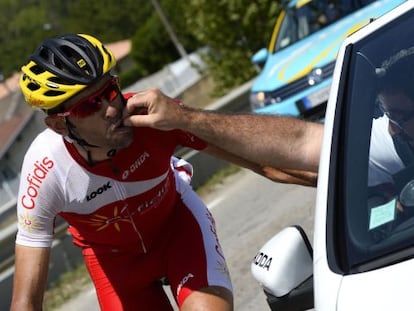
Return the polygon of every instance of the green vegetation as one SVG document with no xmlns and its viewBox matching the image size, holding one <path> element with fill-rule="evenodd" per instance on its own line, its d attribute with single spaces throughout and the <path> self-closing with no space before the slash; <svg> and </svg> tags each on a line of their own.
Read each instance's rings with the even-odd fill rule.
<svg viewBox="0 0 414 311">
<path fill-rule="evenodd" d="M 23 0 L 19 1 L 7 0 L 0 0 L 0 71 L 6 77 L 19 70 L 28 57 L 43 39 L 65 33 L 88 33 L 96 36 L 104 42 L 112 42 L 130 38 L 132 42 L 131 56 L 134 60 L 137 68 L 132 68 L 130 73 L 138 77 L 143 77 L 160 69 L 180 56 L 151 1 L 143 0 L 103 0 L 99 1 L 79 0 Z M 254 66 L 250 62 L 250 56 L 268 42 L 279 7 L 278 1 L 268 0 L 222 0 L 218 1 L 200 0 L 177 1 L 173 0 L 157 0 L 187 54 L 201 47 L 209 47 L 209 53 L 205 58 L 208 65 L 208 73 L 215 82 L 215 93 L 221 95 L 238 85 L 252 78 L 256 73 Z"/>
<path fill-rule="evenodd" d="M 91 280 L 84 264 L 82 263 L 74 270 L 62 275 L 56 283 L 54 284 L 46 291 L 44 299 L 44 310 L 49 311 L 53 310 L 59 307 L 72 298 L 75 297 L 87 287 L 91 284 Z"/>
<path fill-rule="evenodd" d="M 211 76 L 216 84 L 216 91 L 221 95 L 230 89 L 247 81 L 258 74 L 250 61 L 250 57 L 259 49 L 267 45 L 279 10 L 281 1 L 261 0 L 254 1 L 244 0 L 211 1 L 207 0 L 190 0 L 184 10 L 186 14 L 186 26 L 197 39 L 205 45 L 211 47 L 211 53 L 207 55 L 206 60 Z"/>
<path fill-rule="evenodd" d="M 215 173 L 207 182 L 198 188 L 197 187 L 196 191 L 201 198 L 203 198 L 210 193 L 214 191 L 216 186 L 222 183 L 222 182 L 226 177 L 234 174 L 240 171 L 241 169 L 240 167 L 233 164 L 229 164 L 229 165 Z"/>
</svg>

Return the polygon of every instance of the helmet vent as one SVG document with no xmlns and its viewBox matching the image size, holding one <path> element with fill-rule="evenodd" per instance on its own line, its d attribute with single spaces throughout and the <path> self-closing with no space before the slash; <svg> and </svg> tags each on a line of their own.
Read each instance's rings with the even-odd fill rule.
<svg viewBox="0 0 414 311">
<path fill-rule="evenodd" d="M 46 96 L 48 96 L 52 97 L 59 96 L 65 93 L 65 92 L 54 90 L 50 90 L 46 92 L 43 94 Z"/>
<path fill-rule="evenodd" d="M 107 48 L 103 45 L 101 46 L 104 51 L 107 55 L 110 60 L 110 64 L 111 63 L 115 61 L 113 58 L 112 54 L 109 52 L 108 52 Z"/>
<path fill-rule="evenodd" d="M 40 87 L 37 83 L 31 82 L 27 84 L 27 88 L 32 91 L 36 91 L 36 90 L 40 89 Z"/>
<path fill-rule="evenodd" d="M 48 80 L 53 83 L 60 85 L 60 84 L 65 85 L 73 85 L 77 84 L 72 81 L 65 80 L 55 76 L 56 77 L 50 77 Z"/>
<path fill-rule="evenodd" d="M 46 71 L 41 67 L 37 65 L 33 65 L 35 66 L 30 67 L 30 69 L 33 73 L 37 75 L 42 73 Z"/>
</svg>

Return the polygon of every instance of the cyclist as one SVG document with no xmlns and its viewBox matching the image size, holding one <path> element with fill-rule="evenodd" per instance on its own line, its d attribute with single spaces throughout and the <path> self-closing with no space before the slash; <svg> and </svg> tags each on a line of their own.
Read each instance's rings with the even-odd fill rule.
<svg viewBox="0 0 414 311">
<path fill-rule="evenodd" d="M 216 233 L 214 220 L 205 205 L 178 173 L 183 169 L 189 171 L 188 164 L 172 157 L 177 146 L 181 145 L 200 150 L 213 149 L 207 143 L 187 132 L 179 130 L 163 131 L 143 127 L 137 128 L 124 126 L 122 120 L 127 100 L 134 98 L 133 94 L 121 94 L 117 77 L 110 73 L 116 62 L 112 52 L 93 36 L 68 34 L 43 41 L 22 68 L 20 84 L 25 99 L 32 107 L 41 109 L 46 113 L 45 122 L 48 128 L 37 136 L 27 151 L 22 168 L 17 210 L 19 222 L 16 240 L 14 286 L 11 310 L 41 310 L 47 277 L 55 220 L 58 215 L 67 221 L 75 244 L 81 247 L 86 266 L 94 283 L 101 310 L 173 310 L 159 280 L 166 276 L 181 310 L 232 310 L 232 288 L 228 270 Z"/>
</svg>

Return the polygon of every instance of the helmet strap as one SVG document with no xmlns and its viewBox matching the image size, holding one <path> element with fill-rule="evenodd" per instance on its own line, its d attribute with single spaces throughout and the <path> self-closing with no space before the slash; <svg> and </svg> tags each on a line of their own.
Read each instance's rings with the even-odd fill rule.
<svg viewBox="0 0 414 311">
<path fill-rule="evenodd" d="M 80 146 L 86 151 L 88 164 L 92 166 L 94 162 L 92 158 L 91 152 L 89 149 L 89 147 L 95 148 L 99 148 L 99 146 L 88 143 L 85 139 L 81 138 L 77 135 L 76 136 L 74 129 L 76 128 L 65 116 L 65 122 L 67 125 L 68 132 L 68 136 L 71 140 L 75 142 Z"/>
<path fill-rule="evenodd" d="M 76 135 L 74 130 L 76 127 L 70 122 L 65 117 L 65 121 L 67 125 L 68 133 L 68 138 L 73 141 L 77 143 L 80 146 L 86 151 L 88 164 L 92 166 L 96 163 L 93 161 L 91 152 L 89 148 L 91 147 L 94 148 L 100 148 L 100 146 L 95 145 L 88 143 L 85 139 L 81 138 L 77 135 Z M 107 158 L 112 159 L 115 155 L 117 151 L 116 149 L 112 148 L 107 153 Z M 111 161 L 112 169 L 114 174 L 118 176 L 119 170 L 119 169 L 113 165 L 112 160 Z"/>
<path fill-rule="evenodd" d="M 82 147 L 91 147 L 98 148 L 101 146 L 94 145 L 89 143 L 84 139 L 75 134 L 74 129 L 76 128 L 65 116 L 65 121 L 67 125 L 68 133 L 69 133 L 68 137 L 74 141 L 79 145 Z"/>
</svg>

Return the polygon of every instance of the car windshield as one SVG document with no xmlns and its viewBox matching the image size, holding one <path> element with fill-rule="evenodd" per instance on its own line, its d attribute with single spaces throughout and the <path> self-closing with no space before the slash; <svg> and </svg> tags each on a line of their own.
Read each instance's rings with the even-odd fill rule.
<svg viewBox="0 0 414 311">
<path fill-rule="evenodd" d="M 358 6 L 350 4 L 351 1 L 337 0 L 338 1 L 315 0 L 311 1 L 299 1 L 297 5 L 287 9 L 283 18 L 275 44 L 274 52 L 286 47 L 331 24 L 342 17 L 361 7 L 361 5 Z M 364 4 L 370 1 L 360 1 Z"/>
<path fill-rule="evenodd" d="M 349 48 L 351 57 L 349 63 L 344 96 L 341 131 L 338 150 L 338 172 L 341 176 L 342 183 L 337 194 L 335 212 L 337 256 L 343 258 L 344 269 L 351 273 L 369 270 L 394 263 L 414 254 L 412 247 L 414 243 L 414 64 L 414 13 L 410 13 L 362 39 Z"/>
</svg>

